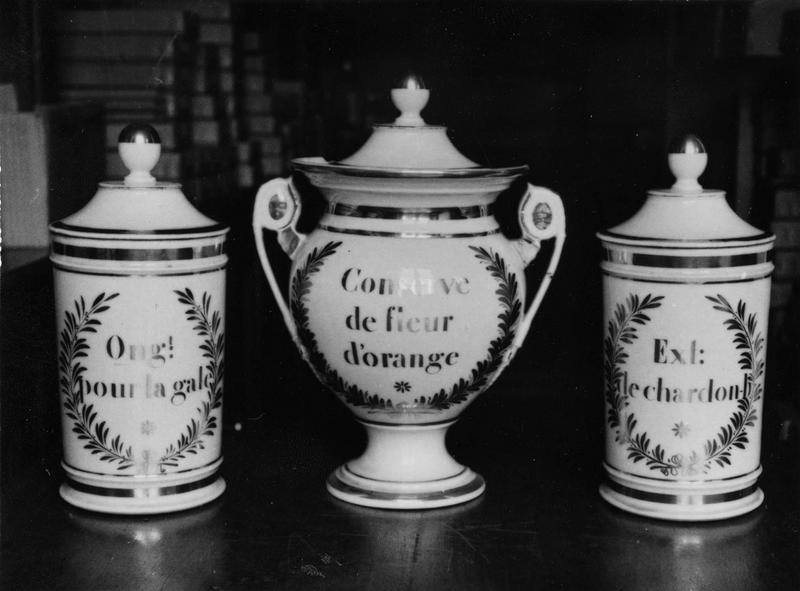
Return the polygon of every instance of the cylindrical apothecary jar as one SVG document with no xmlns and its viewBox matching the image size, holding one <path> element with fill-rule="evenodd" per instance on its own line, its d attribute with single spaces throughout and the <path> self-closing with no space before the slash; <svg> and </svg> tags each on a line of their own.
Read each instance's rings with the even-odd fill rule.
<svg viewBox="0 0 800 591">
<path fill-rule="evenodd" d="M 710 520 L 735 516 L 756 508 L 764 498 L 756 482 L 761 471 L 760 454 L 770 276 L 772 272 L 771 251 L 775 237 L 745 223 L 731 210 L 722 191 L 703 189 L 697 181 L 707 162 L 706 152 L 698 139 L 691 135 L 675 145 L 669 156 L 669 166 L 678 181 L 669 189 L 650 191 L 642 209 L 629 220 L 599 235 L 603 247 L 604 327 L 604 385 L 606 436 L 606 479 L 600 494 L 613 505 L 633 513 L 672 520 Z"/>
<path fill-rule="evenodd" d="M 87 509 L 113 513 L 156 513 L 190 508 L 212 500 L 222 493 L 226 485 L 217 472 L 221 463 L 222 400 L 224 368 L 225 241 L 228 229 L 197 211 L 184 196 L 178 183 L 159 182 L 149 173 L 159 159 L 161 146 L 156 132 L 149 126 L 128 126 L 120 135 L 119 153 L 131 173 L 121 182 L 103 182 L 91 202 L 75 214 L 51 225 L 58 342 L 59 395 L 62 418 L 64 484 L 60 493 L 68 503 Z"/>
</svg>

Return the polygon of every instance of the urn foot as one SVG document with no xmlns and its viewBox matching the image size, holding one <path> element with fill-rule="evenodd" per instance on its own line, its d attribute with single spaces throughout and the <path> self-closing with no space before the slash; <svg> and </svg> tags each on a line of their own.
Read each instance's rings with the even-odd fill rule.
<svg viewBox="0 0 800 591">
<path fill-rule="evenodd" d="M 435 425 L 385 425 L 363 422 L 368 434 L 368 447 L 362 456 L 339 467 L 328 477 L 327 490 L 335 497 L 346 502 L 369 507 L 413 510 L 451 506 L 469 501 L 481 495 L 486 488 L 483 477 L 455 461 L 445 449 L 445 433 L 453 421 Z"/>
<path fill-rule="evenodd" d="M 221 459 L 209 466 L 181 474 L 138 477 L 104 477 L 82 471 L 63 464 L 67 479 L 60 487 L 59 493 L 66 502 L 82 509 L 112 514 L 129 515 L 140 515 L 164 513 L 185 510 L 208 503 L 217 498 L 225 491 L 226 483 L 218 471 Z"/>
<path fill-rule="evenodd" d="M 456 476 L 441 480 L 425 482 L 406 482 L 378 481 L 361 477 L 351 472 L 345 463 L 328 476 L 327 489 L 331 495 L 341 500 L 358 505 L 377 508 L 408 510 L 429 509 L 450 506 L 467 502 L 481 495 L 485 489 L 485 483 L 483 477 L 468 468 L 463 468 L 462 472 Z"/>
<path fill-rule="evenodd" d="M 757 479 L 761 472 L 761 468 L 743 476 L 724 480 L 694 481 L 670 481 L 645 478 L 625 473 L 606 465 L 606 482 L 600 485 L 599 493 L 605 501 L 622 510 L 647 517 L 677 521 L 711 521 L 735 517 L 755 510 L 764 501 L 764 493 L 757 485 Z"/>
</svg>

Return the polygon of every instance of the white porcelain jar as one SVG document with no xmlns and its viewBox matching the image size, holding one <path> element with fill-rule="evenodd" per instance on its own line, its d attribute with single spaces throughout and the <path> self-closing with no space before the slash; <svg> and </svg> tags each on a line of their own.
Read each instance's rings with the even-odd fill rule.
<svg viewBox="0 0 800 591">
<path fill-rule="evenodd" d="M 121 182 L 102 182 L 95 197 L 80 211 L 51 225 L 51 259 L 54 271 L 60 401 L 62 414 L 63 466 L 67 477 L 59 492 L 66 501 L 81 508 L 112 513 L 154 513 L 185 509 L 211 501 L 222 493 L 226 485 L 220 475 L 224 361 L 226 236 L 228 229 L 197 211 L 174 183 L 157 182 L 150 172 L 159 159 L 161 146 L 154 128 L 144 125 L 130 125 L 120 133 L 119 153 L 131 173 Z"/>
<path fill-rule="evenodd" d="M 764 498 L 756 482 L 761 471 L 760 454 L 772 248 L 775 237 L 745 223 L 731 210 L 722 191 L 703 189 L 697 181 L 708 163 L 705 151 L 697 137 L 690 136 L 673 146 L 668 163 L 677 180 L 670 189 L 650 191 L 643 207 L 633 218 L 599 235 L 603 247 L 604 327 L 604 383 L 606 438 L 606 479 L 599 491 L 608 502 L 627 511 L 647 516 L 677 520 L 713 520 L 741 514 L 756 508 Z"/>
<path fill-rule="evenodd" d="M 377 125 L 367 143 L 355 154 L 339 163 L 317 158 L 295 159 L 294 170 L 307 176 L 327 200 L 327 209 L 316 228 L 306 236 L 296 230 L 301 200 L 292 181 L 276 178 L 259 188 L 254 210 L 253 226 L 261 262 L 292 337 L 320 381 L 336 393 L 368 431 L 368 447 L 364 454 L 337 469 L 328 480 L 328 489 L 335 497 L 360 505 L 405 509 L 436 507 L 466 502 L 484 492 L 484 478 L 455 461 L 445 449 L 445 432 L 466 406 L 493 383 L 521 345 L 557 265 L 564 238 L 564 211 L 559 197 L 547 189 L 529 186 L 518 210 L 523 238 L 511 241 L 502 235 L 493 213 L 494 201 L 527 167 L 489 169 L 472 163 L 451 145 L 444 127 L 427 125 L 420 115 L 430 94 L 413 78 L 391 95 L 401 114 L 393 124 Z M 288 304 L 284 300 L 264 249 L 264 229 L 277 231 L 279 242 L 292 261 Z M 556 245 L 547 273 L 526 310 L 524 269 L 539 251 L 540 241 L 554 237 Z"/>
</svg>

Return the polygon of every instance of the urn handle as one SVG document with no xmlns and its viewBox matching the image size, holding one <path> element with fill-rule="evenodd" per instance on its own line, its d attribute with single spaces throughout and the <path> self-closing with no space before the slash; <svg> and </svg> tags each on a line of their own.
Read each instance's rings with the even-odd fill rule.
<svg viewBox="0 0 800 591">
<path fill-rule="evenodd" d="M 566 236 L 565 214 L 563 204 L 559 196 L 549 189 L 528 184 L 528 190 L 519 204 L 518 217 L 523 236 L 515 244 L 526 266 L 534 259 L 540 248 L 541 241 L 553 238 L 555 243 L 548 267 L 536 293 L 528 308 L 517 332 L 512 350 L 512 355 L 522 344 L 527 334 L 533 319 L 549 286 L 558 265 Z"/>
<path fill-rule="evenodd" d="M 274 276 L 264 243 L 264 229 L 277 232 L 277 240 L 286 254 L 292 259 L 299 247 L 306 240 L 306 235 L 297 231 L 296 227 L 301 209 L 298 193 L 290 179 L 276 178 L 262 185 L 258 190 L 255 201 L 252 222 L 255 241 L 259 258 L 273 294 L 292 337 L 296 338 L 296 329 L 290 311 Z"/>
</svg>

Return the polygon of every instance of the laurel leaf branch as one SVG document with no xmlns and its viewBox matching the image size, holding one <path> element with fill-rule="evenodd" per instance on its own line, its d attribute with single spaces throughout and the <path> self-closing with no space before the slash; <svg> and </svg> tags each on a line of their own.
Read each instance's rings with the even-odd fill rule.
<svg viewBox="0 0 800 591">
<path fill-rule="evenodd" d="M 204 438 L 212 436 L 219 425 L 215 411 L 221 407 L 223 395 L 225 341 L 222 316 L 219 310 L 211 311 L 211 296 L 205 291 L 198 302 L 190 287 L 183 290 L 174 290 L 179 303 L 186 306 L 185 314 L 187 320 L 193 323 L 193 330 L 204 339 L 199 346 L 206 361 L 204 368 L 210 377 L 208 388 L 208 400 L 203 401 L 197 409 L 198 417 L 193 418 L 175 442 L 171 443 L 158 461 L 161 472 L 165 472 L 167 467 L 177 467 L 180 461 L 205 449 Z"/>
<path fill-rule="evenodd" d="M 101 321 L 94 317 L 110 309 L 109 302 L 118 297 L 119 293 L 106 294 L 104 291 L 95 297 L 88 307 L 85 298 L 81 296 L 73 302 L 74 310 L 65 310 L 64 325 L 59 335 L 58 357 L 59 373 L 59 386 L 66 417 L 73 421 L 71 430 L 83 444 L 83 448 L 102 461 L 116 464 L 117 471 L 131 468 L 134 464 L 132 447 L 125 444 L 119 434 L 112 436 L 110 428 L 105 421 L 97 421 L 98 414 L 93 405 L 85 402 L 81 384 L 83 374 L 88 370 L 80 360 L 87 357 L 90 347 L 84 335 L 88 333 L 96 333 Z"/>
</svg>

